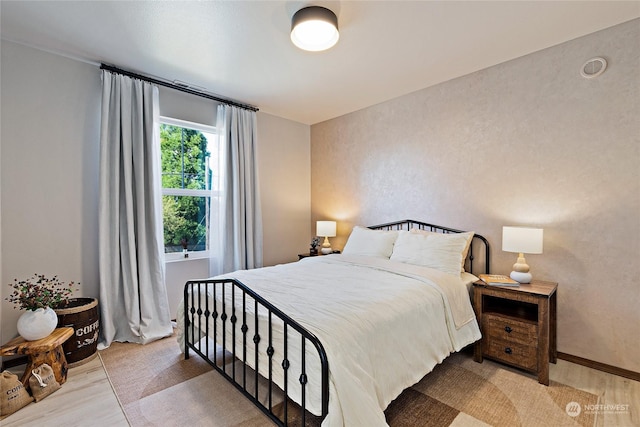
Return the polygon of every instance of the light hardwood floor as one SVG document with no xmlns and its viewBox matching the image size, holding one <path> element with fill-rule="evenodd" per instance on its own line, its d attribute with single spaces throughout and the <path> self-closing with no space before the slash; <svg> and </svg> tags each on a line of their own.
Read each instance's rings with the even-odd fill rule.
<svg viewBox="0 0 640 427">
<path fill-rule="evenodd" d="M 59 426 L 71 427 L 96 426 L 129 426 L 128 422 L 108 379 L 100 358 L 98 357 L 86 363 L 69 370 L 67 380 L 59 390 L 39 402 L 30 404 L 15 413 L 0 421 L 0 426 L 4 427 L 25 426 L 38 426 L 42 427 Z M 10 370 L 20 376 L 24 370 L 23 366 Z"/>
<path fill-rule="evenodd" d="M 125 426 L 129 425 L 110 384 L 99 357 L 87 363 L 71 369 L 67 381 L 60 390 L 38 403 L 33 403 L 1 421 L 0 427 L 24 426 L 44 427 L 49 426 Z M 599 417 L 598 426 L 627 427 L 640 427 L 640 382 L 635 381 L 609 374 L 559 359 L 558 364 L 550 366 L 550 379 L 601 396 L 600 406 L 596 408 L 580 408 L 584 410 L 598 411 Z M 483 363 L 495 363 L 487 360 Z"/>
</svg>

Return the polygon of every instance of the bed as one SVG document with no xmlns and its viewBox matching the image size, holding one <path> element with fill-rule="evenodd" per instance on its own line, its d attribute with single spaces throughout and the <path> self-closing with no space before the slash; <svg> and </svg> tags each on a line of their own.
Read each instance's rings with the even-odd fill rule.
<svg viewBox="0 0 640 427">
<path fill-rule="evenodd" d="M 489 247 L 485 238 L 477 234 L 411 220 L 406 220 L 369 227 L 354 227 L 342 254 L 308 257 L 294 263 L 236 272 L 205 280 L 187 282 L 178 315 L 178 340 L 187 358 L 194 353 L 206 360 L 278 425 L 367 426 L 386 426 L 383 409 L 405 389 L 418 381 L 449 355 L 478 340 L 480 333 L 470 301 L 470 285 L 477 279 L 472 273 L 489 273 Z"/>
</svg>

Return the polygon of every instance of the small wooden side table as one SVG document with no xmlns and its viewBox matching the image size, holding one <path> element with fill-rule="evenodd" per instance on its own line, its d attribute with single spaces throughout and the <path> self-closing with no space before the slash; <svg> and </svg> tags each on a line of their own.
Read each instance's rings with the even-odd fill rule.
<svg viewBox="0 0 640 427">
<path fill-rule="evenodd" d="M 298 254 L 298 256 L 299 260 L 309 257 L 322 256 L 323 254 L 319 251 L 316 253 L 308 253 Z M 342 252 L 338 250 L 335 250 L 330 253 L 332 254 L 339 254 Z"/>
<path fill-rule="evenodd" d="M 304 259 L 302 258 L 317 256 L 322 255 L 318 252 L 313 254 L 309 253 L 298 254 L 298 256 L 299 260 Z"/>
<path fill-rule="evenodd" d="M 481 281 L 474 283 L 474 306 L 478 322 L 483 336 L 481 341 L 475 343 L 474 360 L 481 363 L 484 356 L 536 373 L 540 384 L 549 385 L 549 363 L 556 363 L 557 359 L 556 316 L 558 283 L 534 280 L 529 284 L 521 284 L 517 287 L 488 285 Z"/>
<path fill-rule="evenodd" d="M 67 327 L 55 329 L 49 336 L 35 341 L 27 341 L 21 337 L 17 337 L 0 347 L 0 356 L 19 355 L 28 355 L 28 361 L 27 366 L 21 380 L 26 389 L 28 387 L 28 381 L 32 370 L 44 363 L 48 364 L 52 369 L 56 379 L 61 386 L 66 381 L 68 368 L 62 345 L 66 340 L 72 336 L 74 332 L 73 328 Z"/>
</svg>

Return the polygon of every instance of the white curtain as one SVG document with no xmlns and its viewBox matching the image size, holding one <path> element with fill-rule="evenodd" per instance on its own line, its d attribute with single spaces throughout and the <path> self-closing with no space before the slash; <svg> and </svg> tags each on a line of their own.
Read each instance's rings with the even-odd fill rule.
<svg viewBox="0 0 640 427">
<path fill-rule="evenodd" d="M 108 347 L 112 341 L 146 343 L 172 334 L 169 308 L 164 279 L 162 207 L 161 197 L 158 88 L 152 84 L 103 70 L 102 79 L 103 84 L 100 162 L 99 245 L 101 330 L 100 348 Z"/>
<path fill-rule="evenodd" d="M 221 188 L 219 225 L 220 229 L 219 233 L 211 233 L 210 248 L 219 248 L 211 253 L 218 253 L 212 257 L 210 274 L 214 275 L 238 270 L 262 267 L 263 263 L 262 248 L 262 223 L 258 174 L 256 115 L 254 111 L 226 105 L 218 106 L 216 127 L 220 145 Z M 212 218 L 212 225 L 216 219 Z"/>
</svg>

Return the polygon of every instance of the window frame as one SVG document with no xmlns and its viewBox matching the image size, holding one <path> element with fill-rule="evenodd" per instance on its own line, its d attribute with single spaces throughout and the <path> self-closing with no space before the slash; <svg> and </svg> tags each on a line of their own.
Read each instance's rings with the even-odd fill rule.
<svg viewBox="0 0 640 427">
<path fill-rule="evenodd" d="M 194 189 L 172 188 L 163 188 L 161 182 L 161 196 L 182 196 L 207 197 L 210 204 L 212 198 L 221 198 L 222 191 L 211 189 Z M 158 132 L 162 124 L 196 130 L 206 134 L 217 135 L 217 130 L 215 126 L 192 122 L 165 116 L 160 116 L 158 122 Z M 210 257 L 209 240 L 209 234 L 210 230 L 208 228 L 207 233 L 207 243 L 206 245 L 208 249 L 200 251 L 188 251 L 189 257 L 185 258 L 183 252 L 164 252 L 165 262 L 182 261 L 193 259 L 200 259 Z M 162 239 L 164 243 L 164 228 Z M 160 144 L 160 137 L 157 142 Z"/>
</svg>

